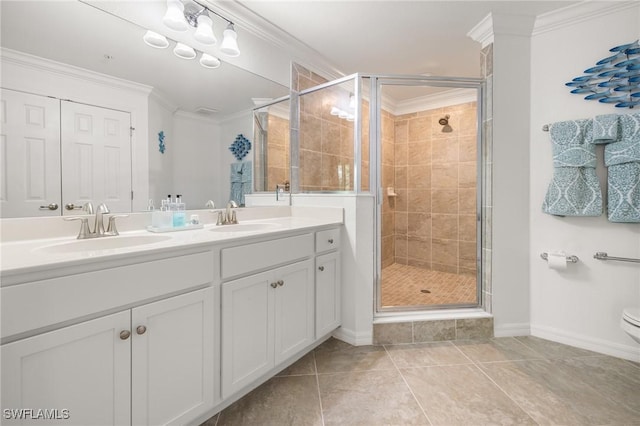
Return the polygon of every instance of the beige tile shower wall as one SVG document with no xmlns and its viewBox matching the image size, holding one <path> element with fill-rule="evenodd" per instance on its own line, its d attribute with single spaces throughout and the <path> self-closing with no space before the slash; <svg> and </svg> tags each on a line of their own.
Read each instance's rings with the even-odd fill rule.
<svg viewBox="0 0 640 426">
<path fill-rule="evenodd" d="M 476 274 L 476 162 L 477 154 L 476 147 L 477 119 L 475 102 L 454 106 L 419 112 L 395 117 L 395 136 L 394 177 L 397 196 L 394 207 L 395 213 L 395 262 L 447 272 Z M 438 120 L 448 114 L 452 132 L 444 132 Z"/>
<path fill-rule="evenodd" d="M 268 147 L 267 156 L 268 160 L 267 191 L 275 191 L 277 184 L 282 184 L 289 179 L 290 135 L 289 120 L 270 114 L 268 118 Z"/>
<path fill-rule="evenodd" d="M 395 117 L 389 113 L 383 110 L 381 114 L 382 125 L 381 161 L 382 173 L 381 177 L 383 190 L 382 205 L 381 232 L 382 241 L 381 242 L 382 249 L 381 258 L 382 268 L 393 264 L 395 260 L 395 241 L 394 230 L 396 197 L 387 196 L 388 190 L 395 191 L 395 151 L 394 146 L 395 134 L 394 127 Z"/>
<path fill-rule="evenodd" d="M 347 109 L 349 102 L 349 92 L 339 87 L 335 86 L 300 96 L 300 149 L 301 191 L 348 191 L 353 190 L 353 170 L 354 156 L 353 152 L 354 122 L 330 114 L 332 107 L 337 106 L 343 109 Z"/>
</svg>

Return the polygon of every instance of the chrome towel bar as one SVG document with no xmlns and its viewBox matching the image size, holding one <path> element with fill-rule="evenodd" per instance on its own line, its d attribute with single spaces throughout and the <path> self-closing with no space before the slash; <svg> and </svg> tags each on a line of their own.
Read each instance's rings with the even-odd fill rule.
<svg viewBox="0 0 640 426">
<path fill-rule="evenodd" d="M 618 257 L 610 256 L 605 252 L 598 252 L 593 256 L 595 259 L 602 260 L 610 260 L 628 262 L 636 263 L 640 263 L 640 259 L 632 258 Z"/>
<path fill-rule="evenodd" d="M 580 260 L 579 259 L 577 256 L 573 255 L 568 255 L 566 256 L 567 262 L 576 263 Z M 540 254 L 540 257 L 545 260 L 549 259 L 548 258 L 548 253 L 544 252 Z"/>
</svg>

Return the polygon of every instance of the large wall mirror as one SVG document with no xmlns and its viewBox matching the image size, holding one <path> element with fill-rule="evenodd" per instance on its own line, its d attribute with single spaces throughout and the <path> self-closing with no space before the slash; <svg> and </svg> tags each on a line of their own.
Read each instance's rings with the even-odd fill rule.
<svg viewBox="0 0 640 426">
<path fill-rule="evenodd" d="M 151 199 L 156 207 L 168 194 L 181 194 L 188 208 L 204 208 L 209 199 L 219 206 L 230 200 L 229 165 L 237 161 L 228 148 L 239 134 L 254 138 L 254 99 L 279 99 L 289 94 L 287 87 L 225 62 L 214 70 L 199 65 L 200 54 L 195 60 L 183 60 L 172 53 L 175 44 L 171 39 L 169 49 L 154 49 L 142 42 L 146 29 L 100 8 L 99 4 L 76 1 L 5 1 L 0 3 L 0 24 L 2 108 L 2 134 L 0 140 L 0 211 L 2 217 L 53 216 L 76 214 L 82 202 L 107 203 L 113 212 L 146 210 Z M 288 170 L 288 151 L 284 150 L 271 158 Z M 146 9 L 162 7 L 166 2 L 143 2 Z M 131 2 L 118 2 L 118 7 L 124 7 Z M 217 28 L 224 28 L 224 22 L 217 22 Z M 112 141 L 117 135 L 122 143 Z M 94 131 L 93 139 L 85 135 Z"/>
</svg>

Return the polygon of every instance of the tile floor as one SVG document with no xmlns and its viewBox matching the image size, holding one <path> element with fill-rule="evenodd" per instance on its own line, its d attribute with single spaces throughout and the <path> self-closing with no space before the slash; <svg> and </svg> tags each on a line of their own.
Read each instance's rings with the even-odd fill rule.
<svg viewBox="0 0 640 426">
<path fill-rule="evenodd" d="M 640 425 L 640 364 L 587 351 L 533 337 L 509 337 L 480 340 L 355 347 L 334 339 L 329 340 L 272 379 L 206 422 L 202 426 L 247 425 L 482 425 L 490 424 L 513 425 Z"/>
<path fill-rule="evenodd" d="M 384 307 L 438 305 L 451 304 L 477 304 L 477 294 L 476 277 L 468 274 L 456 274 L 420 268 L 414 266 L 398 264 L 393 264 L 382 269 L 381 281 L 382 305 Z M 428 294 L 422 290 L 429 290 Z"/>
</svg>

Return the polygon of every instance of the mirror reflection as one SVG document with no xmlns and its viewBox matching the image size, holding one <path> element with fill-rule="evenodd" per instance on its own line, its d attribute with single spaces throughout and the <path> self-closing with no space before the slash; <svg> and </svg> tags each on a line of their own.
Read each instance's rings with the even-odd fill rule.
<svg viewBox="0 0 640 426">
<path fill-rule="evenodd" d="M 255 162 L 254 191 L 259 192 L 281 190 L 288 193 L 290 182 L 290 125 L 290 100 L 286 98 L 254 111 L 254 122 Z"/>
<path fill-rule="evenodd" d="M 288 95 L 288 88 L 225 62 L 217 69 L 204 68 L 197 63 L 175 57 L 171 49 L 153 49 L 142 42 L 146 29 L 84 3 L 72 1 L 0 2 L 2 112 L 0 210 L 2 217 L 16 217 L 73 214 L 86 202 L 107 203 L 113 212 L 147 210 L 151 199 L 155 207 L 169 194 L 180 194 L 189 208 L 204 208 L 209 199 L 218 206 L 225 205 L 231 195 L 230 165 L 237 162 L 229 148 L 239 134 L 253 139 L 253 98 L 276 99 Z M 287 156 L 279 162 L 289 165 Z"/>
</svg>

